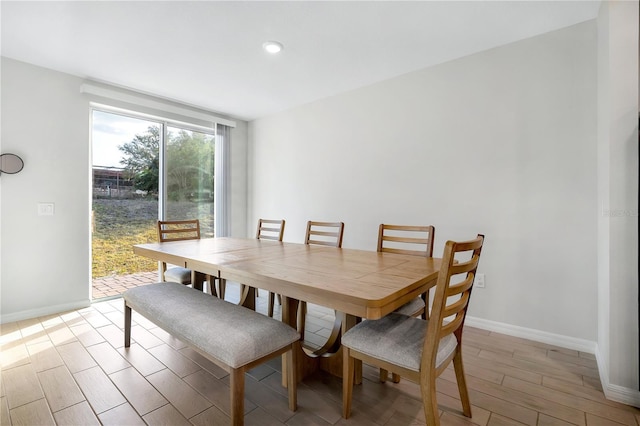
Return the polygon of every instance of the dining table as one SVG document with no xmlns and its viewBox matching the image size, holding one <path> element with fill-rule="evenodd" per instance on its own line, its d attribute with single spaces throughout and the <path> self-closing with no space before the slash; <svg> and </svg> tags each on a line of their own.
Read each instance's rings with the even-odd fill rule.
<svg viewBox="0 0 640 426">
<path fill-rule="evenodd" d="M 300 301 L 320 305 L 335 310 L 336 319 L 331 335 L 321 349 L 307 349 L 301 340 L 298 352 L 298 376 L 300 380 L 320 368 L 337 376 L 342 376 L 342 359 L 339 339 L 341 335 L 363 319 L 379 319 L 417 297 L 424 297 L 436 283 L 441 260 L 437 258 L 345 248 L 339 248 L 278 241 L 229 237 L 215 237 L 202 239 L 133 245 L 134 254 L 186 268 L 215 277 L 223 282 L 227 280 L 241 284 L 244 291 L 240 301 L 246 308 L 255 309 L 255 289 L 259 288 L 281 295 L 282 301 L 281 320 L 296 329 L 298 321 L 297 308 Z M 361 381 L 361 366 L 356 371 L 356 382 Z"/>
</svg>

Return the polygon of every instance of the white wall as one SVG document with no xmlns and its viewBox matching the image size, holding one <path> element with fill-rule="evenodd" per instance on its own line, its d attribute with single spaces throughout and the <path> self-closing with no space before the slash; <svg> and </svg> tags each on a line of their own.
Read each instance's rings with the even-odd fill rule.
<svg viewBox="0 0 640 426">
<path fill-rule="evenodd" d="M 2 175 L 1 284 L 1 302 L 2 318 L 21 312 L 27 314 L 66 309 L 88 303 L 90 298 L 89 217 L 89 107 L 79 94 L 80 79 L 2 58 L 2 112 L 2 147 L 5 152 L 12 152 L 22 156 L 26 166 L 18 175 Z M 37 202 L 55 202 L 55 216 L 37 216 Z"/>
<path fill-rule="evenodd" d="M 82 79 L 2 57 L 1 68 L 1 130 L 2 150 L 20 155 L 25 161 L 25 169 L 17 175 L 5 175 L 1 177 L 0 269 L 0 309 L 2 323 L 51 313 L 86 305 L 90 302 L 90 234 L 89 223 L 90 189 L 90 156 L 89 97 L 80 93 Z M 246 122 L 236 120 L 237 126 L 232 133 L 232 235 L 246 236 Z M 55 202 L 55 216 L 37 216 L 37 202 Z"/>
<path fill-rule="evenodd" d="M 603 387 L 606 395 L 610 398 L 640 406 L 638 358 L 638 182 L 638 3 L 622 1 L 603 2 L 598 20 L 598 194 L 601 210 L 598 221 L 599 250 L 598 255 L 598 359 Z"/>
<path fill-rule="evenodd" d="M 249 228 L 261 217 L 286 219 L 285 241 L 303 241 L 306 220 L 345 221 L 344 247 L 375 250 L 378 223 L 433 224 L 436 228 L 435 254 L 441 252 L 447 239 L 467 239 L 484 232 L 486 239 L 479 271 L 486 274 L 486 288 L 475 290 L 469 315 L 487 321 L 530 329 L 569 340 L 593 350 L 597 336 L 596 227 L 597 220 L 596 105 L 596 23 L 592 21 L 409 74 L 303 106 L 249 123 Z"/>
</svg>

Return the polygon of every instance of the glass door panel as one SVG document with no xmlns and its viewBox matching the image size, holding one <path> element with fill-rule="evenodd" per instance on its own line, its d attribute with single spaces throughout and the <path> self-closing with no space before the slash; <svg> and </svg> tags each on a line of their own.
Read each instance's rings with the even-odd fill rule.
<svg viewBox="0 0 640 426">
<path fill-rule="evenodd" d="M 167 125 L 166 132 L 166 153 L 164 158 L 165 170 L 165 220 L 200 219 L 201 238 L 214 237 L 214 169 L 215 135 Z"/>
<path fill-rule="evenodd" d="M 143 257 L 132 255 L 131 245 L 157 241 L 156 223 L 158 215 L 158 172 L 160 137 L 162 127 L 159 123 L 99 110 L 92 110 L 92 161 L 93 189 L 91 217 L 92 255 L 92 299 L 118 296 L 131 281 L 146 279 L 157 280 L 157 263 Z"/>
</svg>

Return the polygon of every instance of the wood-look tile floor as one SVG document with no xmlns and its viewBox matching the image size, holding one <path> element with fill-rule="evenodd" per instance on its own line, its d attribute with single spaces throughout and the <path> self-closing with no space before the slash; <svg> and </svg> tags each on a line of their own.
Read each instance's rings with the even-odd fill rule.
<svg viewBox="0 0 640 426">
<path fill-rule="evenodd" d="M 1 325 L 0 425 L 209 425 L 228 425 L 229 385 L 227 374 L 134 312 L 133 342 L 129 350 L 123 347 L 123 303 L 121 298 L 95 303 L 90 308 Z M 467 327 L 464 336 L 464 359 L 473 413 L 471 420 L 462 416 L 455 376 L 450 368 L 438 379 L 437 387 L 443 425 L 627 425 L 640 425 L 640 410 L 606 400 L 601 389 L 596 363 L 593 355 Z M 352 417 L 348 420 L 341 419 L 341 380 L 320 372 L 304 380 L 298 388 L 298 411 L 288 411 L 286 392 L 281 386 L 280 360 L 276 359 L 251 371 L 246 380 L 245 424 L 253 425 L 425 425 L 418 385 L 405 379 L 398 384 L 377 382 L 377 369 L 364 365 L 364 383 L 354 389 Z M 332 311 L 310 305 L 307 331 L 320 344 L 332 323 Z M 258 300 L 258 312 L 266 312 L 266 292 Z M 230 286 L 227 299 L 238 293 Z"/>
</svg>

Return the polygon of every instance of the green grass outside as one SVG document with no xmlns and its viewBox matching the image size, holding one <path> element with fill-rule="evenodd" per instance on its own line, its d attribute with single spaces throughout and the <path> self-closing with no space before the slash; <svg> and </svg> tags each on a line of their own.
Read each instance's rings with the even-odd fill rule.
<svg viewBox="0 0 640 426">
<path fill-rule="evenodd" d="M 123 275 L 157 270 L 157 262 L 141 256 L 135 255 L 132 250 L 132 245 L 157 241 L 156 222 L 155 216 L 149 219 L 147 211 L 153 212 L 157 215 L 157 201 L 138 201 L 138 205 L 122 200 L 94 200 L 93 209 L 93 218 L 94 228 L 92 242 L 92 274 L 93 278 L 117 275 Z"/>
<path fill-rule="evenodd" d="M 150 197 L 133 199 L 93 198 L 92 264 L 92 275 L 94 279 L 108 276 L 132 274 L 157 270 L 157 262 L 133 253 L 132 245 L 153 242 L 157 242 L 157 235 L 156 226 L 158 214 L 158 201 Z M 171 203 L 168 208 L 168 217 L 173 219 L 200 218 L 201 233 L 204 238 L 213 236 L 213 202 L 201 202 L 183 201 Z"/>
<path fill-rule="evenodd" d="M 93 278 L 98 278 L 107 276 L 132 274 L 133 273 L 155 271 L 158 263 L 147 258 L 133 254 L 132 245 L 156 241 L 156 236 L 155 223 L 148 227 L 140 226 L 137 224 L 126 227 L 121 227 L 113 235 L 107 236 L 102 235 L 94 236 L 92 243 L 93 256 L 92 271 Z"/>
</svg>

